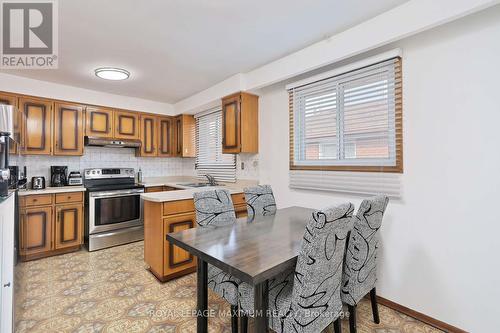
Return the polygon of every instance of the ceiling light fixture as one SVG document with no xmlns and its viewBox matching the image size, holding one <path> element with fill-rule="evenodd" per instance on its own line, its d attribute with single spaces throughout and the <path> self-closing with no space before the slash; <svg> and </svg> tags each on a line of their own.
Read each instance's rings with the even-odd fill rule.
<svg viewBox="0 0 500 333">
<path fill-rule="evenodd" d="M 111 67 L 101 67 L 103 68 L 99 68 L 95 69 L 95 75 L 100 78 L 108 80 L 125 80 L 129 78 L 130 74 L 131 73 L 123 69 Z"/>
</svg>

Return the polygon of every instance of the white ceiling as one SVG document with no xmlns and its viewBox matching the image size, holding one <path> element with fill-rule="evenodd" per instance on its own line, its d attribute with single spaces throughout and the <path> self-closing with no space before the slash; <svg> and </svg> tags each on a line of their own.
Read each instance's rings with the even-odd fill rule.
<svg viewBox="0 0 500 333">
<path fill-rule="evenodd" d="M 407 1 L 405 0 L 315 0 L 301 1 L 279 0 L 169 0 L 151 0 L 147 1 L 127 0 L 59 0 L 59 70 L 11 70 L 2 72 L 100 91 L 170 103 L 174 103 L 206 88 L 235 74 L 248 71 L 293 52 L 364 21 Z M 103 66 L 114 66 L 124 68 L 131 72 L 131 79 L 119 82 L 105 81 L 94 76 L 93 69 Z"/>
</svg>

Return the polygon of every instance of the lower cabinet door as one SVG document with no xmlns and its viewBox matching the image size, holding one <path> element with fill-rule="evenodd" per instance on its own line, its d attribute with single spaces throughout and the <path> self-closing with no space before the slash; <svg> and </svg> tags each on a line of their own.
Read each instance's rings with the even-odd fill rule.
<svg viewBox="0 0 500 333">
<path fill-rule="evenodd" d="M 50 251 L 52 248 L 52 209 L 51 205 L 46 207 L 37 207 L 25 209 L 21 214 L 20 229 L 20 249 L 21 255 L 32 255 L 39 254 Z"/>
<path fill-rule="evenodd" d="M 82 215 L 83 208 L 81 204 L 74 204 L 72 205 L 60 205 L 56 206 L 55 240 L 55 249 L 59 249 L 77 246 L 81 245 L 82 239 L 83 213 Z"/>
<path fill-rule="evenodd" d="M 168 277 L 170 275 L 196 266 L 196 257 L 184 250 L 172 244 L 168 241 L 164 241 L 164 259 L 166 262 L 164 266 L 164 275 Z M 192 213 L 182 214 L 169 216 L 163 219 L 164 230 L 164 234 L 176 232 L 192 228 L 196 226 L 196 218 L 194 212 Z"/>
</svg>

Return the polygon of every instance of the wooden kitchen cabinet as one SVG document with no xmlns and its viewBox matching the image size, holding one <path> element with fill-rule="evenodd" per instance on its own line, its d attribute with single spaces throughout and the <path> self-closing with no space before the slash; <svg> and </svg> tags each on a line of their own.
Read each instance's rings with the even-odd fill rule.
<svg viewBox="0 0 500 333">
<path fill-rule="evenodd" d="M 193 199 L 185 199 L 183 200 L 160 202 L 144 201 L 144 257 L 150 271 L 158 279 L 163 282 L 194 272 L 196 269 L 196 258 L 190 255 L 189 253 L 167 241 L 166 236 L 169 233 L 175 232 L 197 227 L 195 211 Z M 231 194 L 237 217 L 242 217 L 247 216 L 246 205 L 244 197 L 244 193 Z"/>
<path fill-rule="evenodd" d="M 66 253 L 78 250 L 83 242 L 83 222 L 84 218 L 83 207 L 83 192 L 66 192 L 68 193 L 25 195 L 19 197 L 20 213 L 20 231 L 19 235 L 20 253 L 20 257 L 22 261 L 26 261 L 59 254 Z"/>
<path fill-rule="evenodd" d="M 0 92 L 0 104 L 7 105 L 11 105 L 17 107 L 18 105 L 18 99 L 16 95 L 5 93 Z M 12 143 L 9 148 L 9 153 L 12 154 L 16 154 L 19 152 L 20 148 L 18 143 L 12 142 Z M 17 119 L 17 121 L 15 125 L 19 126 L 18 130 L 20 131 L 22 130 L 22 126 L 21 119 Z"/>
<path fill-rule="evenodd" d="M 38 207 L 31 207 L 21 211 L 20 226 L 20 252 L 21 256 L 31 256 L 44 254 L 52 249 L 53 238 L 52 237 L 52 219 L 53 206 L 40 206 Z"/>
<path fill-rule="evenodd" d="M 84 121 L 83 116 L 85 107 L 83 105 L 66 103 L 60 103 L 56 102 L 54 108 L 54 155 L 72 155 L 79 156 L 83 155 L 84 135 Z"/>
<path fill-rule="evenodd" d="M 115 110 L 114 115 L 114 138 L 119 139 L 140 140 L 139 119 L 139 112 L 134 112 L 119 110 Z"/>
<path fill-rule="evenodd" d="M 172 156 L 181 157 L 196 157 L 195 146 L 195 121 L 194 116 L 190 115 L 179 115 L 174 118 L 174 138 L 173 143 L 174 147 Z"/>
<path fill-rule="evenodd" d="M 196 258 L 190 253 L 167 241 L 164 244 L 164 257 L 166 260 L 163 269 L 163 276 L 171 276 L 183 271 L 196 268 Z M 169 216 L 163 219 L 163 233 L 166 237 L 166 234 L 194 228 L 196 225 L 196 217 L 194 212 L 185 214 L 181 214 Z"/>
<path fill-rule="evenodd" d="M 55 211 L 55 227 L 54 248 L 56 249 L 71 248 L 82 244 L 83 224 L 83 207 L 81 203 L 79 204 L 57 205 Z"/>
<path fill-rule="evenodd" d="M 86 109 L 86 116 L 85 135 L 90 137 L 107 138 L 113 138 L 113 119 L 114 111 L 111 109 L 99 107 L 87 106 Z"/>
<path fill-rule="evenodd" d="M 157 156 L 162 157 L 170 157 L 174 155 L 173 138 L 173 122 L 174 122 L 172 117 L 159 117 L 157 122 L 158 128 L 157 132 L 158 134 L 158 152 Z"/>
<path fill-rule="evenodd" d="M 141 114 L 140 118 L 141 130 L 140 128 L 141 140 L 142 144 L 140 149 L 137 150 L 139 156 L 150 157 L 157 156 L 158 152 L 157 148 L 158 140 L 158 129 L 157 125 L 158 117 L 154 115 L 145 114 Z"/>
<path fill-rule="evenodd" d="M 258 96 L 242 92 L 222 98 L 222 137 L 223 153 L 258 153 Z"/>
<path fill-rule="evenodd" d="M 19 109 L 23 112 L 25 117 L 23 134 L 24 138 L 24 147 L 22 150 L 22 154 L 43 155 L 50 155 L 52 152 L 52 121 L 53 103 L 51 100 L 22 97 L 19 100 Z"/>
</svg>

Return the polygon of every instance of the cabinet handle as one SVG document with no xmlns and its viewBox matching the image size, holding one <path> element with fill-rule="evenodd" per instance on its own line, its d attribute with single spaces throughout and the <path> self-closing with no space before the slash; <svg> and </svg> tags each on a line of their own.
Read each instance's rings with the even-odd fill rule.
<svg viewBox="0 0 500 333">
<path fill-rule="evenodd" d="M 9 282 L 5 284 L 4 283 L 3 287 L 10 287 L 11 286 L 11 282 Z"/>
</svg>

